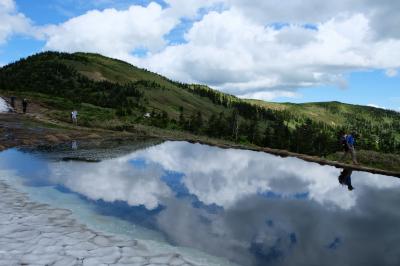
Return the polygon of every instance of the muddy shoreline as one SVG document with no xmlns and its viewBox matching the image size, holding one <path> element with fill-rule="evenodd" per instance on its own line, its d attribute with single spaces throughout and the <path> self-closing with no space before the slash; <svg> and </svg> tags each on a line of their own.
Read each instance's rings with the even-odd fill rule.
<svg viewBox="0 0 400 266">
<path fill-rule="evenodd" d="M 391 171 L 358 165 L 347 164 L 335 161 L 331 161 L 318 157 L 295 153 L 289 151 L 238 144 L 225 141 L 210 139 L 192 135 L 179 134 L 173 137 L 158 133 L 148 133 L 141 130 L 134 132 L 122 132 L 98 129 L 79 127 L 75 127 L 68 125 L 61 125 L 55 121 L 46 121 L 32 114 L 0 113 L 0 151 L 11 148 L 34 148 L 40 146 L 50 146 L 75 141 L 117 141 L 121 142 L 128 141 L 138 141 L 150 138 L 158 139 L 161 141 L 185 141 L 218 147 L 225 149 L 238 149 L 249 150 L 268 153 L 282 157 L 293 157 L 310 162 L 332 166 L 338 168 L 348 168 L 356 171 L 360 171 L 389 176 L 400 177 L 400 172 Z"/>
<path fill-rule="evenodd" d="M 60 125 L 56 122 L 48 121 L 44 121 L 39 117 L 32 114 L 6 113 L 0 113 L 0 151 L 11 148 L 31 148 L 39 146 L 50 146 L 62 143 L 81 140 L 128 139 L 138 139 L 147 137 L 141 134 L 133 134 L 125 132 L 120 132 L 105 130 L 80 127 L 75 127 L 68 125 Z"/>
</svg>

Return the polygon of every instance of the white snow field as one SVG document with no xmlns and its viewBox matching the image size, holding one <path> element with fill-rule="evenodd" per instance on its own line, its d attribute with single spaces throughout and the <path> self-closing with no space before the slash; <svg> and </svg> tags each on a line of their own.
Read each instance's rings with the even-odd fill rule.
<svg viewBox="0 0 400 266">
<path fill-rule="evenodd" d="M 0 97 L 0 113 L 8 112 L 10 109 L 10 108 L 4 99 Z"/>
<path fill-rule="evenodd" d="M 71 211 L 60 209 L 54 209 L 45 204 L 30 202 L 24 194 L 18 192 L 10 186 L 0 182 L 0 265 L 129 265 L 146 265 L 150 264 L 177 265 L 195 265 L 178 254 L 158 254 L 150 250 L 143 244 L 137 241 L 122 239 L 116 236 L 100 234 L 89 229 L 84 225 L 78 224 L 71 216 Z"/>
</svg>

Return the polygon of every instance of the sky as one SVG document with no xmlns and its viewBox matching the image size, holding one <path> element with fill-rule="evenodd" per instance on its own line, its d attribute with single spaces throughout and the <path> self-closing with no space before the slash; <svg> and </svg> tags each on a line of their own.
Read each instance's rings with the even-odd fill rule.
<svg viewBox="0 0 400 266">
<path fill-rule="evenodd" d="M 304 0 L 282 1 L 278 0 L 60 0 L 0 0 L 0 67 L 29 55 L 47 50 L 69 52 L 93 52 L 120 59 L 166 76 L 171 79 L 184 82 L 205 84 L 215 89 L 242 97 L 282 102 L 338 101 L 372 106 L 400 111 L 400 17 L 397 13 L 400 8 L 400 0 L 338 0 L 334 1 Z"/>
</svg>

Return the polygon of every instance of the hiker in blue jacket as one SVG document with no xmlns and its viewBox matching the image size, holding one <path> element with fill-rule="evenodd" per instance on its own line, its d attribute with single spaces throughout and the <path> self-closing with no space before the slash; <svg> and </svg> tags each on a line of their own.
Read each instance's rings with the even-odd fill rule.
<svg viewBox="0 0 400 266">
<path fill-rule="evenodd" d="M 355 143 L 355 138 L 356 134 L 357 133 L 353 132 L 350 134 L 346 135 L 346 141 L 347 149 L 345 149 L 345 152 L 342 159 L 345 159 L 350 152 L 351 155 L 351 159 L 352 157 L 353 164 L 358 164 L 358 162 L 356 158 Z"/>
</svg>

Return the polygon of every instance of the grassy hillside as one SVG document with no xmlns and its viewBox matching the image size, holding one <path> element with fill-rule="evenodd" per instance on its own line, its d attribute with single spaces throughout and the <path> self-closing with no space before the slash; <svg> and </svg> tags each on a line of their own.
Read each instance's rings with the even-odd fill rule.
<svg viewBox="0 0 400 266">
<path fill-rule="evenodd" d="M 198 97 L 189 92 L 183 90 L 171 81 L 157 74 L 136 67 L 122 61 L 109 58 L 97 54 L 77 53 L 76 55 L 87 59 L 87 61 L 65 60 L 64 62 L 75 69 L 80 73 L 89 78 L 98 81 L 105 80 L 122 84 L 132 82 L 137 84 L 135 85 L 143 90 L 148 101 L 146 106 L 150 110 L 166 111 L 168 115 L 176 119 L 179 117 L 181 107 L 189 113 L 195 112 L 201 109 L 208 118 L 212 113 L 224 111 L 223 109 L 211 103 L 209 99 Z M 142 83 L 146 81 L 149 83 Z"/>
<path fill-rule="evenodd" d="M 321 155 L 333 154 L 338 148 L 337 139 L 339 130 L 356 130 L 359 134 L 359 147 L 380 152 L 395 153 L 400 152 L 400 115 L 395 112 L 369 107 L 344 104 L 336 102 L 322 103 L 296 104 L 286 103 L 282 104 L 251 100 L 245 100 L 213 90 L 206 86 L 175 82 L 155 73 L 133 66 L 125 62 L 105 57 L 97 54 L 79 53 L 73 54 L 46 52 L 23 59 L 0 69 L 0 92 L 6 95 L 15 94 L 33 99 L 49 107 L 48 116 L 56 120 L 69 121 L 69 112 L 78 107 L 80 123 L 86 126 L 122 130 L 127 130 L 140 124 L 153 126 L 169 130 L 188 131 L 195 134 L 230 140 L 238 142 L 289 150 L 302 153 Z M 149 118 L 143 117 L 147 113 L 151 113 Z"/>
<path fill-rule="evenodd" d="M 47 94 L 53 89 L 42 90 L 42 88 L 34 88 L 35 84 L 30 82 L 40 76 L 47 79 L 51 75 L 58 79 L 52 82 L 53 87 L 60 87 L 71 90 L 71 88 L 66 88 L 69 83 L 77 84 L 78 88 L 74 95 L 80 95 L 87 82 L 82 82 L 77 74 L 96 82 L 108 82 L 123 84 L 131 83 L 145 93 L 144 99 L 147 113 L 154 110 L 159 112 L 166 111 L 170 117 L 178 118 L 180 109 L 182 106 L 186 113 L 191 113 L 201 109 L 206 116 L 210 116 L 212 112 L 220 112 L 224 109 L 215 105 L 207 98 L 198 97 L 187 91 L 181 89 L 172 82 L 161 76 L 150 72 L 144 69 L 140 69 L 122 61 L 109 58 L 95 54 L 77 53 L 72 55 L 53 53 L 43 53 L 26 59 L 10 65 L 3 68 L 2 72 L 6 74 L 12 74 L 15 76 L 9 78 L 9 82 L 2 86 L 15 91 L 43 92 Z M 9 84 L 17 79 L 21 86 L 17 88 Z M 49 80 L 45 81 L 39 82 L 38 86 L 42 86 L 44 82 L 49 84 Z M 59 73 L 64 65 L 68 68 L 63 69 L 64 73 Z M 61 96 L 60 92 L 56 92 L 57 96 Z M 83 97 L 82 102 L 86 101 Z"/>
<path fill-rule="evenodd" d="M 315 121 L 336 127 L 344 127 L 357 132 L 362 133 L 363 137 L 374 139 L 375 142 L 380 142 L 381 135 L 390 134 L 396 143 L 400 142 L 399 119 L 400 114 L 394 111 L 381 109 L 381 108 L 348 104 L 337 102 L 322 102 L 298 104 L 290 103 L 273 103 L 256 100 L 246 100 L 247 102 L 267 108 L 275 110 L 284 111 L 294 114 L 301 118 L 309 118 Z"/>
</svg>

